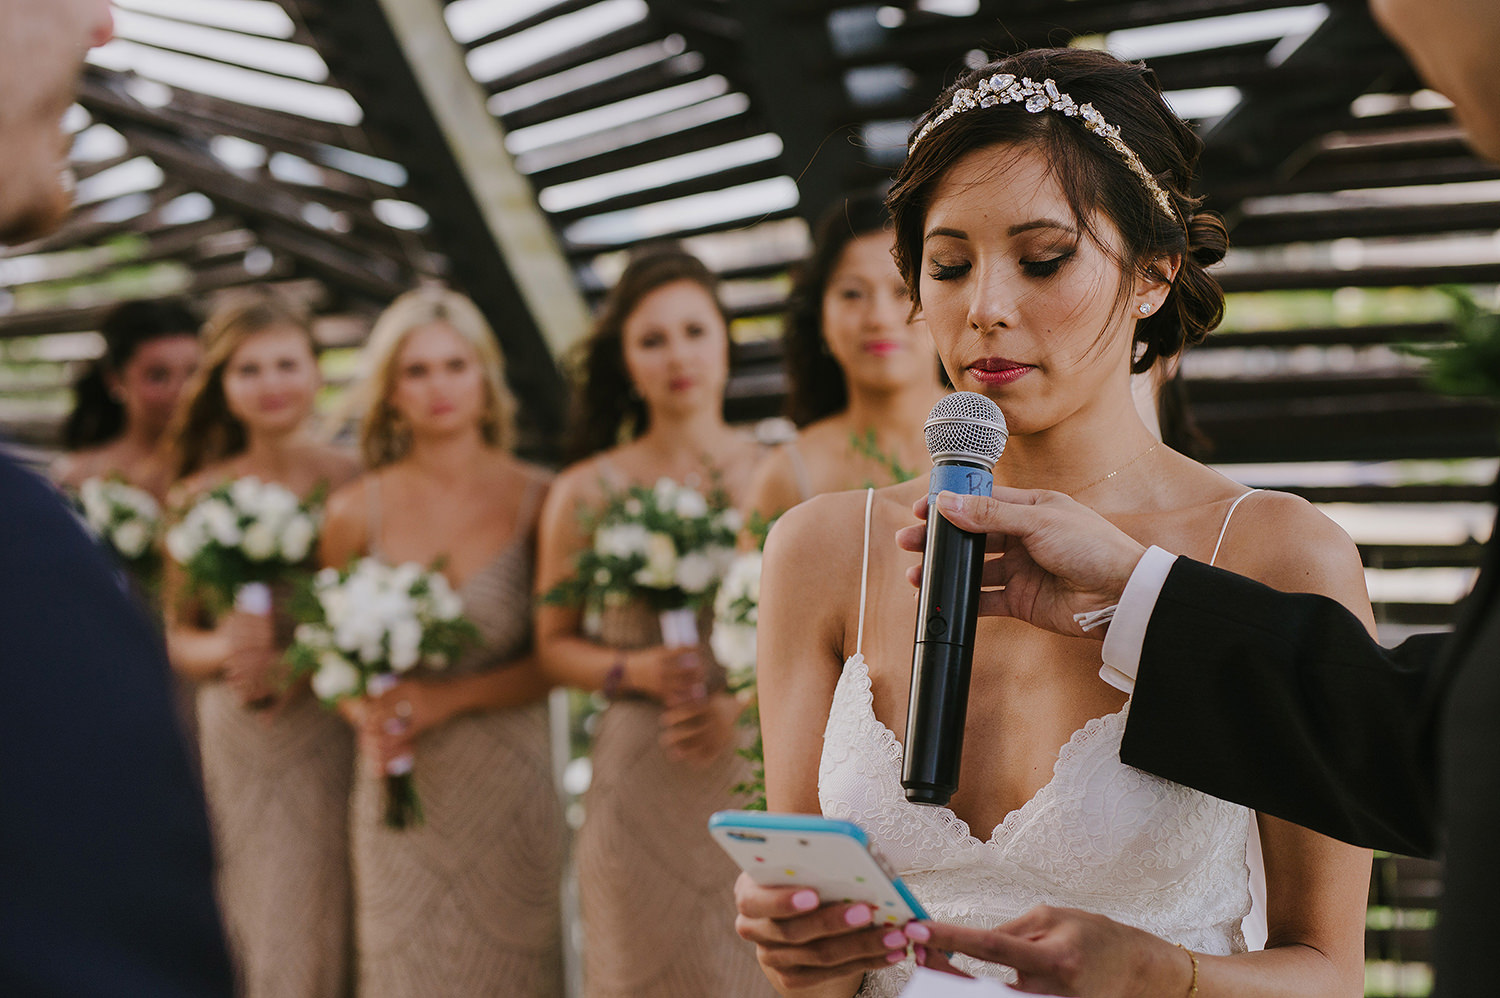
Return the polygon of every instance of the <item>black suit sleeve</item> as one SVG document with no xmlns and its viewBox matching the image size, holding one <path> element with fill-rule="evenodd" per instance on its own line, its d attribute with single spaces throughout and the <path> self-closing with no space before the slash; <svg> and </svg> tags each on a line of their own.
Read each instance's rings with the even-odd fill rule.
<svg viewBox="0 0 1500 998">
<path fill-rule="evenodd" d="M 204 805 L 172 710 L 164 652 L 156 633 L 101 550 L 91 542 L 45 483 L 0 457 L 0 873 L 0 993 L 40 998 L 111 996 L 181 998 L 231 995 L 232 980 L 212 893 L 212 857 Z"/>
<path fill-rule="evenodd" d="M 1423 634 L 1390 651 L 1371 639 L 1357 618 L 1336 602 L 1323 596 L 1282 593 L 1234 574 L 1179 557 L 1166 581 L 1148 626 L 1121 756 L 1127 764 L 1352 843 L 1408 854 L 1431 855 L 1436 851 L 1434 744 L 1428 686 L 1444 637 Z"/>
</svg>

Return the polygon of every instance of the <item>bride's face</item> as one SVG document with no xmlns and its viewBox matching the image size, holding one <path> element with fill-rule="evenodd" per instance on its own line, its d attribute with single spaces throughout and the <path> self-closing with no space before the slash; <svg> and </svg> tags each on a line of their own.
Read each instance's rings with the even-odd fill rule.
<svg viewBox="0 0 1500 998">
<path fill-rule="evenodd" d="M 1079 230 L 1067 200 L 1042 153 L 1028 147 L 998 146 L 973 151 L 955 163 L 937 184 L 925 219 L 919 289 L 923 313 L 947 371 L 956 388 L 986 394 L 1001 407 L 1013 433 L 1033 433 L 1052 427 L 1085 407 L 1116 397 L 1127 399 L 1132 297 L 1121 296 L 1120 233 L 1102 213 L 1092 220 L 1094 237 Z"/>
</svg>

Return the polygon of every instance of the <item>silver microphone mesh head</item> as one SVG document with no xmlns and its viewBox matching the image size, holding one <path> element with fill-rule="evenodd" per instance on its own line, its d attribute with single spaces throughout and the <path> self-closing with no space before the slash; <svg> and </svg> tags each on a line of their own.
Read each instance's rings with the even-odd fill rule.
<svg viewBox="0 0 1500 998">
<path fill-rule="evenodd" d="M 1003 451 L 1008 435 L 1005 419 L 998 406 L 986 396 L 969 391 L 956 391 L 944 397 L 934 406 L 924 427 L 928 450 L 935 463 L 943 459 L 972 461 L 992 466 Z"/>
</svg>

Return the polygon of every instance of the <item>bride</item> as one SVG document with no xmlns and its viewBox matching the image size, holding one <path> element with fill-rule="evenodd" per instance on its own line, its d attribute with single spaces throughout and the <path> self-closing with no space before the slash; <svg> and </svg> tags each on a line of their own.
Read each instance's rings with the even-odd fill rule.
<svg viewBox="0 0 1500 998">
<path fill-rule="evenodd" d="M 977 635 L 960 786 L 948 809 L 907 804 L 899 784 L 916 607 L 909 575 L 920 559 L 893 542 L 929 486 L 924 478 L 886 489 L 820 496 L 790 511 L 770 535 L 760 606 L 760 690 L 768 802 L 772 811 L 817 812 L 861 823 L 935 920 L 983 928 L 1014 922 L 1014 931 L 1073 955 L 1073 993 L 1097 996 L 1354 996 L 1362 993 L 1364 917 L 1369 853 L 1123 766 L 1117 757 L 1129 698 L 1101 680 L 1098 642 L 1057 636 L 1012 619 L 981 618 Z M 955 386 L 993 398 L 1009 421 L 1010 441 L 994 472 L 997 485 L 1058 490 L 1095 509 L 1139 540 L 1221 565 L 1281 589 L 1320 592 L 1342 602 L 1373 628 L 1358 555 L 1346 535 L 1314 509 L 1291 495 L 1249 490 L 1156 442 L 1132 406 L 1129 377 L 1204 337 L 1223 314 L 1223 293 L 1203 268 L 1224 256 L 1224 226 L 1187 194 L 1201 143 L 1162 101 L 1153 73 L 1090 50 L 1025 51 L 970 74 L 945 93 L 921 125 L 891 193 L 898 263 Z M 866 904 L 826 903 L 804 888 L 758 888 L 745 876 L 737 884 L 738 928 L 784 995 L 896 995 L 912 969 L 908 943 L 928 930 L 876 928 Z M 1265 855 L 1270 943 L 1263 952 L 1246 953 L 1240 922 L 1250 905 L 1245 860 L 1247 835 L 1258 834 Z M 1008 969 L 958 956 L 953 964 L 971 974 L 1010 975 Z M 1022 979 L 1026 990 L 1050 990 L 1055 980 Z"/>
</svg>

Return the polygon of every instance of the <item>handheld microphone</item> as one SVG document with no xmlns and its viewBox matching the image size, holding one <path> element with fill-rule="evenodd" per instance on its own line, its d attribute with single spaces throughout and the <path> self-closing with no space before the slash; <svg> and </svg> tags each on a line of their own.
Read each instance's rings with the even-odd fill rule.
<svg viewBox="0 0 1500 998">
<path fill-rule="evenodd" d="M 932 506 L 939 491 L 988 496 L 992 493 L 994 463 L 1003 451 L 1008 435 L 1004 417 L 993 401 L 975 392 L 957 391 L 938 401 L 924 427 L 933 466 L 928 497 L 929 513 L 916 624 L 902 780 L 908 802 L 937 806 L 946 805 L 957 790 L 986 537 L 954 527 Z"/>
</svg>

